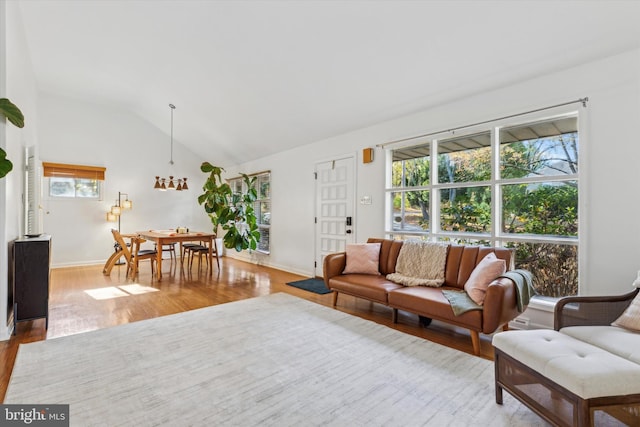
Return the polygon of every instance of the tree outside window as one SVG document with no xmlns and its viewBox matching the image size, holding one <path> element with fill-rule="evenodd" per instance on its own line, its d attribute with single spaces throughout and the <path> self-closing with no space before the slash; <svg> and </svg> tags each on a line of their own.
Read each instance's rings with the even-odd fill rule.
<svg viewBox="0 0 640 427">
<path fill-rule="evenodd" d="M 390 152 L 393 157 L 391 175 L 393 188 L 387 190 L 392 219 L 386 233 L 395 238 L 418 237 L 426 239 L 469 244 L 481 244 L 514 248 L 516 268 L 526 268 L 534 273 L 536 290 L 543 296 L 558 297 L 578 294 L 578 145 L 577 113 L 569 116 L 522 124 L 515 126 L 490 129 L 479 133 L 440 140 L 434 140 L 420 146 L 403 148 Z M 431 157 L 436 157 L 437 171 L 431 171 Z"/>
</svg>

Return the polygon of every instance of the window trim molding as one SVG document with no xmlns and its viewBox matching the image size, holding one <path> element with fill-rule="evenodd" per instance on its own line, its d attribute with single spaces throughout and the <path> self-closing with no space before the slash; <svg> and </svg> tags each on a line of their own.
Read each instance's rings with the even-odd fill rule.
<svg viewBox="0 0 640 427">
<path fill-rule="evenodd" d="M 464 132 L 442 131 L 410 139 L 400 140 L 393 144 L 384 146 L 386 167 L 384 192 L 385 198 L 384 208 L 385 212 L 384 233 L 387 237 L 394 236 L 418 236 L 431 241 L 443 238 L 478 240 L 489 241 L 492 246 L 500 246 L 507 242 L 546 243 L 577 246 L 577 267 L 578 295 L 589 294 L 588 283 L 580 279 L 584 277 L 588 253 L 587 234 L 588 220 L 587 191 L 589 187 L 588 154 L 589 136 L 587 124 L 589 117 L 589 109 L 573 105 L 566 105 L 526 114 L 479 123 L 465 127 Z M 577 121 L 577 132 L 579 136 L 578 154 L 579 166 L 577 173 L 561 175 L 550 175 L 543 178 L 544 182 L 561 182 L 574 181 L 578 182 L 578 231 L 576 236 L 538 236 L 527 234 L 507 234 L 502 231 L 501 214 L 502 204 L 501 191 L 502 185 L 525 184 L 541 181 L 539 177 L 500 178 L 500 152 L 499 133 L 500 129 L 544 121 L 575 114 Z M 462 137 L 479 133 L 484 131 L 491 131 L 491 179 L 483 181 L 444 183 L 437 182 L 438 142 L 455 137 Z M 451 188 L 479 187 L 488 185 L 492 190 L 492 222 L 490 231 L 486 233 L 454 232 L 440 230 L 440 209 L 435 207 L 440 205 L 440 190 Z M 390 195 L 396 193 L 431 190 L 429 212 L 431 217 L 428 229 L 423 231 L 393 230 L 393 212 Z M 393 186 L 392 176 L 393 154 L 395 150 L 408 149 L 429 144 L 430 184 L 413 187 Z M 545 302 L 541 304 L 548 310 L 549 303 Z"/>
<path fill-rule="evenodd" d="M 48 162 L 42 162 L 44 184 L 43 189 L 46 189 L 43 196 L 44 200 L 79 200 L 102 201 L 103 197 L 106 167 L 85 165 L 67 164 Z M 66 178 L 76 180 L 80 179 L 87 180 L 93 180 L 97 181 L 98 187 L 98 197 L 69 197 L 55 196 L 51 195 L 50 182 L 52 178 Z"/>
<path fill-rule="evenodd" d="M 249 177 L 252 177 L 261 175 L 265 175 L 267 174 L 271 175 L 271 170 L 265 170 L 263 171 L 258 172 L 247 174 L 245 174 Z M 242 175 L 238 175 L 231 178 L 226 178 L 226 181 L 229 182 L 235 180 L 242 179 L 243 177 Z"/>
<path fill-rule="evenodd" d="M 269 224 L 264 224 L 259 221 L 257 225 L 259 230 L 265 229 L 269 230 L 269 248 L 265 250 L 265 249 L 256 248 L 254 251 L 265 255 L 269 255 L 271 251 L 270 236 L 271 220 Z M 242 175 L 238 175 L 231 178 L 227 178 L 225 179 L 232 189 L 233 192 L 235 187 L 231 184 L 235 181 L 240 182 L 242 187 L 245 192 L 245 183 Z M 271 179 L 272 174 L 271 170 L 265 170 L 263 171 L 247 174 L 245 176 L 252 177 L 257 177 L 267 175 L 269 176 L 269 181 L 270 193 L 272 180 Z M 267 199 L 263 199 L 257 198 L 256 201 L 257 203 L 268 200 L 271 204 L 271 196 Z"/>
</svg>

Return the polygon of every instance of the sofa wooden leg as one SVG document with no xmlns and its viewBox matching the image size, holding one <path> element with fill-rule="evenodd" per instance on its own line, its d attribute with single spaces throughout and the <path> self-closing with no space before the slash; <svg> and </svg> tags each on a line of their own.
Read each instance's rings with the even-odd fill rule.
<svg viewBox="0 0 640 427">
<path fill-rule="evenodd" d="M 395 324 L 397 323 L 398 317 L 398 309 L 394 308 L 392 310 L 392 323 Z"/>
<path fill-rule="evenodd" d="M 420 315 L 419 316 L 419 324 L 424 327 L 427 328 L 432 323 L 432 319 L 431 318 Z"/>
<path fill-rule="evenodd" d="M 509 323 L 505 323 L 503 326 L 503 331 L 508 331 L 509 329 Z"/>
<path fill-rule="evenodd" d="M 337 291 L 333 291 L 332 305 L 335 307 L 337 304 L 338 293 Z"/>
<path fill-rule="evenodd" d="M 477 356 L 481 355 L 480 354 L 480 341 L 479 332 L 471 330 L 470 331 L 473 349 L 474 354 Z"/>
</svg>

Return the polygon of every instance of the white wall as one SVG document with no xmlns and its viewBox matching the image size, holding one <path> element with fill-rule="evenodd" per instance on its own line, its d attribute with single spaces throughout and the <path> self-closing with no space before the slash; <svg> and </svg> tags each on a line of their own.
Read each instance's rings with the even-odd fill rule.
<svg viewBox="0 0 640 427">
<path fill-rule="evenodd" d="M 573 100 L 588 96 L 590 100 L 586 109 L 581 110 L 581 119 L 586 120 L 586 131 L 581 137 L 585 155 L 581 164 L 582 201 L 581 222 L 581 240 L 586 243 L 581 246 L 581 289 L 584 294 L 615 294 L 627 292 L 640 267 L 640 224 L 636 217 L 640 211 L 640 197 L 636 196 L 640 170 L 637 164 L 640 157 L 640 146 L 637 142 L 637 124 L 640 117 L 640 50 L 634 50 L 626 53 L 465 99 L 460 101 L 298 148 L 229 169 L 228 176 L 240 172 L 249 173 L 268 169 L 272 171 L 272 203 L 271 252 L 270 256 L 254 255 L 259 262 L 311 275 L 314 256 L 314 185 L 312 177 L 315 162 L 338 157 L 346 153 L 357 153 L 358 164 L 356 201 L 363 195 L 371 195 L 373 203 L 369 205 L 357 205 L 356 236 L 358 241 L 384 234 L 384 152 L 376 148 L 374 163 L 366 165 L 361 164 L 361 149 L 384 142 L 490 119 Z"/>
<path fill-rule="evenodd" d="M 0 97 L 7 97 L 20 108 L 25 117 L 25 127 L 21 130 L 3 120 L 0 124 L 0 144 L 7 153 L 7 157 L 14 163 L 14 169 L 4 178 L 0 180 L 0 249 L 0 340 L 8 338 L 9 329 L 5 321 L 7 317 L 8 281 L 8 243 L 21 235 L 23 230 L 23 210 L 20 202 L 24 186 L 24 178 L 21 171 L 24 160 L 24 146 L 37 144 L 36 86 L 29 58 L 27 45 L 18 3 L 0 0 Z"/>
<path fill-rule="evenodd" d="M 105 198 L 102 202 L 42 201 L 45 210 L 43 230 L 53 236 L 52 265 L 74 265 L 105 261 L 112 251 L 113 241 L 109 230 L 115 224 L 105 222 L 105 213 L 117 197 L 117 191 L 127 192 L 134 201 L 134 209 L 125 213 L 122 225 L 123 232 L 149 228 L 168 228 L 185 225 L 194 229 L 211 229 L 210 222 L 196 200 L 203 181 L 203 174 L 198 170 L 202 160 L 174 140 L 174 172 L 179 176 L 188 176 L 191 189 L 184 193 L 152 191 L 154 175 L 168 176 L 169 172 L 169 119 L 166 129 L 159 130 L 134 115 L 100 106 L 44 95 L 39 98 L 18 2 L 0 0 L 0 97 L 7 97 L 20 107 L 25 116 L 25 127 L 21 130 L 0 119 L 0 144 L 14 164 L 14 170 L 0 181 L 0 296 L 0 340 L 8 339 L 10 328 L 6 323 L 8 299 L 9 243 L 24 233 L 24 214 L 22 199 L 25 186 L 22 168 L 24 161 L 24 149 L 29 146 L 36 146 L 41 159 L 54 162 L 92 164 L 106 166 Z"/>
<path fill-rule="evenodd" d="M 104 263 L 113 249 L 113 239 L 109 229 L 117 227 L 117 223 L 106 222 L 105 214 L 118 198 L 118 192 L 127 193 L 133 202 L 133 209 L 124 212 L 121 217 L 121 231 L 124 233 L 150 229 L 165 229 L 185 226 L 192 229 L 211 230 L 211 225 L 204 211 L 196 202 L 205 176 L 198 170 L 202 160 L 178 143 L 175 136 L 172 175 L 188 178 L 190 190 L 181 192 L 170 191 L 162 192 L 153 189 L 155 175 L 168 177 L 170 169 L 169 109 L 167 105 L 167 129 L 160 130 L 133 114 L 108 107 L 49 95 L 42 95 L 39 100 L 39 156 L 42 161 L 51 162 L 102 166 L 106 167 L 106 178 L 104 182 L 104 200 L 100 201 L 50 199 L 46 197 L 46 187 L 43 187 L 43 231 L 52 235 L 52 266 Z M 174 136 L 179 126 L 179 118 L 174 118 Z"/>
<path fill-rule="evenodd" d="M 640 247 L 636 244 L 640 231 L 636 216 L 640 209 L 640 197 L 635 196 L 640 170 L 636 165 L 640 154 L 636 126 L 640 117 L 640 49 L 474 96 L 445 105 L 294 149 L 228 169 L 228 177 L 240 172 L 272 171 L 272 210 L 271 255 L 250 255 L 254 261 L 303 274 L 312 274 L 314 257 L 314 166 L 317 162 L 354 154 L 357 160 L 357 201 L 364 195 L 372 196 L 372 205 L 356 205 L 355 228 L 357 241 L 384 234 L 384 153 L 376 148 L 374 163 L 365 165 L 361 164 L 361 150 L 387 141 L 471 123 L 588 96 L 590 100 L 581 117 L 588 123 L 580 141 L 586 148 L 581 164 L 582 195 L 580 281 L 584 294 L 615 294 L 628 291 L 640 265 Z M 12 157 L 20 158 L 23 146 L 37 144 L 41 161 L 102 165 L 106 167 L 105 199 L 101 202 L 43 201 L 45 212 L 43 230 L 53 236 L 53 265 L 72 265 L 105 261 L 112 249 L 111 224 L 104 221 L 104 214 L 120 191 L 126 192 L 134 202 L 134 209 L 123 215 L 123 232 L 152 228 L 168 228 L 181 225 L 209 230 L 210 224 L 196 201 L 204 177 L 197 167 L 204 159 L 215 163 L 215 152 L 210 158 L 202 159 L 182 147 L 177 136 L 174 153 L 176 175 L 189 176 L 191 191 L 184 193 L 162 193 L 152 190 L 153 175 L 168 175 L 169 142 L 166 129 L 157 129 L 129 112 L 43 94 L 37 100 L 17 3 L 0 0 L 0 6 L 7 10 L 0 22 L 0 64 L 7 71 L 5 80 L 0 79 L 0 97 L 5 93 L 22 108 L 27 118 L 28 127 L 21 131 L 0 124 L 0 145 L 5 147 Z M 22 226 L 20 200 L 23 186 L 21 174 L 13 174 L 0 181 L 0 211 L 4 213 L 0 222 L 0 302 L 7 299 L 7 242 L 20 235 Z M 0 304 L 0 320 L 6 316 L 4 304 Z M 0 338 L 7 330 L 0 321 Z"/>
<path fill-rule="evenodd" d="M 355 196 L 354 232 L 356 241 L 365 241 L 369 237 L 384 237 L 383 219 L 384 215 L 384 154 L 380 148 L 375 151 L 376 160 L 369 164 L 362 164 L 362 148 L 374 146 L 377 141 L 372 139 L 370 134 L 365 130 L 291 150 L 244 164 L 238 167 L 228 168 L 226 177 L 237 176 L 238 173 L 250 173 L 271 169 L 271 184 L 272 206 L 270 237 L 270 255 L 255 253 L 250 256 L 245 252 L 239 254 L 232 250 L 227 250 L 228 256 L 249 260 L 304 275 L 310 276 L 314 274 L 314 244 L 315 189 L 314 172 L 317 163 L 355 155 L 357 190 Z M 362 205 L 356 202 L 364 195 L 371 196 L 373 203 L 369 205 Z M 319 266 L 315 273 L 322 276 L 322 267 Z"/>
</svg>

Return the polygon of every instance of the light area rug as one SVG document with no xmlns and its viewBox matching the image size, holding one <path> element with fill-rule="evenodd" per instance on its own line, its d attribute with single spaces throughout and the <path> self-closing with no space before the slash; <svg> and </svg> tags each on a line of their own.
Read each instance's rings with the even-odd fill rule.
<svg viewBox="0 0 640 427">
<path fill-rule="evenodd" d="M 280 293 L 20 346 L 4 403 L 43 404 L 70 404 L 71 426 L 157 426 L 218 426 L 223 425 L 246 426 L 529 426 L 547 424 L 505 392 L 503 406 L 495 404 L 493 363 L 297 297 Z"/>
</svg>

